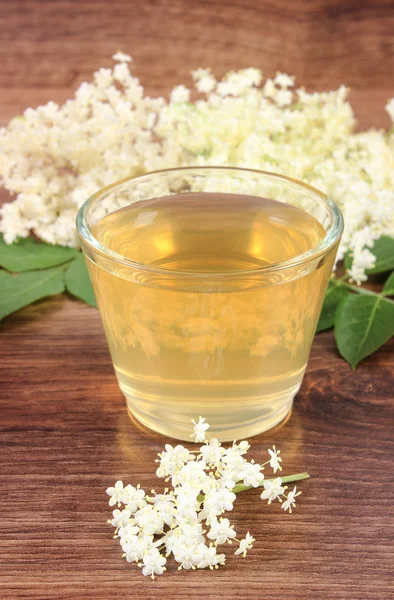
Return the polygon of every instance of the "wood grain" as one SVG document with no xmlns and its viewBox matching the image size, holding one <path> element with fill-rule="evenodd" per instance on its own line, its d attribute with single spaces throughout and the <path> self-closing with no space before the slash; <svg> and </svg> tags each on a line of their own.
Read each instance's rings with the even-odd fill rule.
<svg viewBox="0 0 394 600">
<path fill-rule="evenodd" d="M 177 572 L 174 567 L 154 583 L 121 560 L 117 542 L 111 538 L 105 489 L 119 478 L 150 488 L 154 483 L 152 462 L 166 440 L 132 423 L 116 383 L 97 311 L 66 297 L 56 297 L 20 311 L 0 324 L 1 437 L 0 468 L 0 593 L 3 598 L 66 599 L 107 599 L 111 598 L 187 600 L 201 598 L 288 600 L 388 600 L 394 597 L 394 550 L 393 461 L 394 457 L 393 342 L 362 363 L 355 374 L 338 356 L 331 332 L 316 336 L 304 383 L 288 423 L 253 439 L 253 453 L 258 459 L 270 443 L 281 447 L 287 473 L 308 469 L 312 478 L 300 486 L 304 493 L 293 516 L 261 503 L 256 493 L 248 492 L 239 498 L 232 518 L 240 534 L 250 530 L 258 541 L 246 561 L 230 555 L 227 566 L 217 572 Z M 187 78 L 191 66 L 210 65 L 219 73 L 243 66 L 258 65 L 271 74 L 279 69 L 297 74 L 299 82 L 319 90 L 345 82 L 353 86 L 355 107 L 363 126 L 386 126 L 383 104 L 394 91 L 392 76 L 394 64 L 394 11 L 392 2 L 249 0 L 243 2 L 167 0 L 94 2 L 6 0 L 0 1 L 0 117 L 3 122 L 29 105 L 67 98 L 76 84 L 100 66 L 110 64 L 110 55 L 119 47 L 135 56 L 135 69 L 152 92 L 167 93 L 171 86 Z"/>
</svg>

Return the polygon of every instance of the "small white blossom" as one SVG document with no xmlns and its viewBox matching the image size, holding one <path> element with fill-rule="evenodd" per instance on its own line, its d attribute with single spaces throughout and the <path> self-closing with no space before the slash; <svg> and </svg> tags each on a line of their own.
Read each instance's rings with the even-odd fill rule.
<svg viewBox="0 0 394 600">
<path fill-rule="evenodd" d="M 178 520 L 181 519 L 188 521 L 197 521 L 197 514 L 200 508 L 200 503 L 198 499 L 200 491 L 200 486 L 197 487 L 192 484 L 184 481 L 182 484 L 177 486 L 174 491 L 176 495 L 176 515 Z"/>
<path fill-rule="evenodd" d="M 129 522 L 131 517 L 131 511 L 126 509 L 121 511 L 119 509 L 115 509 L 113 512 L 113 519 L 109 522 L 116 528 L 118 528 L 126 526 Z"/>
<path fill-rule="evenodd" d="M 256 541 L 248 531 L 245 537 L 245 538 L 240 540 L 239 544 L 239 548 L 236 550 L 234 554 L 237 555 L 242 554 L 245 558 L 247 554 L 247 551 L 253 548 L 253 543 Z"/>
<path fill-rule="evenodd" d="M 166 558 L 161 555 L 157 548 L 153 548 L 144 555 L 142 561 L 143 563 L 142 572 L 144 576 L 151 576 L 153 580 L 156 575 L 161 575 L 165 569 Z"/>
<path fill-rule="evenodd" d="M 209 539 L 214 540 L 217 545 L 223 544 L 227 541 L 232 540 L 236 536 L 236 532 L 234 531 L 233 526 L 230 525 L 230 521 L 226 518 L 219 518 L 221 519 L 214 518 L 211 522 L 211 527 L 209 532 L 207 536 Z"/>
<path fill-rule="evenodd" d="M 359 283 L 367 280 L 367 277 L 365 273 L 366 269 L 372 269 L 375 265 L 376 261 L 376 257 L 366 248 L 362 249 L 364 250 L 359 251 L 358 256 L 357 263 L 352 264 L 352 267 L 347 271 L 350 277 L 350 281 L 355 281 Z"/>
<path fill-rule="evenodd" d="M 295 83 L 294 78 L 284 73 L 278 72 L 275 77 L 274 79 L 274 83 L 279 86 L 283 88 L 293 87 Z"/>
<path fill-rule="evenodd" d="M 261 484 L 264 479 L 264 475 L 261 471 L 261 465 L 259 464 L 249 462 L 245 462 L 242 469 L 239 473 L 240 479 L 243 479 L 244 484 L 247 486 L 257 487 Z"/>
<path fill-rule="evenodd" d="M 165 451 L 158 455 L 160 464 L 156 472 L 157 477 L 167 477 L 177 473 L 189 460 L 194 460 L 194 456 L 184 446 L 180 445 L 173 447 L 169 444 L 165 444 Z"/>
<path fill-rule="evenodd" d="M 120 51 L 119 51 L 112 56 L 113 60 L 121 62 L 126 62 L 128 63 L 132 61 L 132 57 Z"/>
<path fill-rule="evenodd" d="M 190 90 L 183 85 L 177 85 L 172 91 L 170 97 L 170 99 L 172 103 L 181 103 L 188 102 L 190 98 Z"/>
<path fill-rule="evenodd" d="M 225 486 L 232 489 L 237 482 L 242 479 L 241 472 L 242 474 L 246 461 L 243 457 L 244 451 L 240 446 L 233 445 L 224 452 L 219 470 L 221 475 L 222 480 Z"/>
<path fill-rule="evenodd" d="M 281 507 L 284 511 L 289 510 L 290 513 L 292 513 L 292 508 L 296 506 L 295 498 L 301 494 L 301 492 L 296 492 L 296 487 L 295 485 L 294 489 L 287 494 L 287 499 L 282 503 Z"/>
<path fill-rule="evenodd" d="M 196 545 L 203 542 L 205 538 L 204 537 L 204 531 L 201 523 L 197 523 L 189 524 L 182 524 L 179 528 L 181 532 L 180 538 L 183 542 Z"/>
<path fill-rule="evenodd" d="M 275 100 L 276 104 L 280 107 L 285 107 L 291 105 L 293 101 L 293 95 L 291 91 L 287 89 L 281 89 L 276 93 L 275 98 Z"/>
<path fill-rule="evenodd" d="M 201 490 L 205 488 L 209 489 L 208 480 L 209 478 L 206 472 L 206 463 L 202 459 L 197 461 L 190 461 L 184 465 L 178 474 L 172 476 L 172 481 L 173 485 L 177 485 L 181 482 L 188 484 L 193 487 L 197 490 Z"/>
<path fill-rule="evenodd" d="M 201 514 L 204 519 L 206 519 L 207 523 L 211 523 L 213 519 L 224 512 L 233 510 L 233 504 L 237 496 L 226 487 L 222 485 L 219 490 L 214 489 L 207 493 L 206 493 L 204 501 L 204 506 Z"/>
<path fill-rule="evenodd" d="M 175 511 L 175 507 L 174 498 L 166 494 L 161 494 L 154 497 L 153 502 L 154 506 L 161 516 L 165 524 L 169 526 L 173 523 L 174 519 Z"/>
<path fill-rule="evenodd" d="M 192 72 L 192 76 L 195 82 L 196 88 L 200 93 L 209 93 L 213 91 L 216 86 L 217 82 L 212 74 L 210 69 L 198 69 Z"/>
<path fill-rule="evenodd" d="M 124 543 L 132 541 L 140 533 L 140 529 L 134 522 L 130 521 L 130 522 L 121 525 L 118 531 L 118 534 L 121 539 L 121 545 L 125 544 Z"/>
<path fill-rule="evenodd" d="M 212 438 L 203 446 L 201 446 L 200 450 L 202 457 L 206 464 L 212 467 L 217 467 L 225 451 L 221 446 L 220 442 L 216 438 Z"/>
<path fill-rule="evenodd" d="M 179 545 L 174 549 L 174 557 L 176 562 L 180 563 L 179 569 L 183 569 L 187 570 L 196 568 L 200 561 L 198 552 L 197 545 L 189 544 L 185 544 Z"/>
<path fill-rule="evenodd" d="M 121 537 L 121 546 L 124 553 L 126 559 L 128 563 L 135 562 L 141 560 L 145 553 L 150 551 L 153 547 L 153 536 L 151 536 L 140 534 L 142 535 L 133 535 L 126 538 Z"/>
<path fill-rule="evenodd" d="M 240 470 L 242 467 L 240 466 L 232 468 L 233 467 L 228 467 L 223 463 L 221 463 L 218 470 L 220 474 L 221 481 L 224 487 L 225 487 L 229 490 L 232 490 L 236 484 L 241 478 L 239 475 Z"/>
<path fill-rule="evenodd" d="M 163 532 L 163 528 L 165 521 L 162 512 L 155 507 L 150 505 L 146 505 L 145 507 L 137 511 L 134 516 L 134 519 L 137 525 L 138 525 L 145 535 L 154 535 L 159 534 Z"/>
<path fill-rule="evenodd" d="M 285 489 L 282 485 L 282 481 L 280 477 L 278 477 L 272 480 L 265 480 L 263 483 L 264 489 L 260 496 L 262 500 L 268 499 L 268 505 L 284 493 Z"/>
<path fill-rule="evenodd" d="M 206 432 L 209 427 L 209 424 L 205 423 L 205 418 L 204 418 L 200 416 L 198 422 L 192 421 L 194 425 L 193 429 L 193 433 L 190 437 L 194 438 L 195 443 L 196 442 L 201 442 L 205 441 L 205 436 Z"/>
<path fill-rule="evenodd" d="M 250 444 L 245 440 L 238 443 L 238 444 L 234 442 L 232 448 L 232 449 L 237 451 L 240 455 L 243 455 L 247 453 L 250 448 Z"/>
<path fill-rule="evenodd" d="M 268 452 L 271 458 L 270 459 L 269 463 L 275 474 L 278 470 L 281 472 L 282 468 L 280 464 L 282 462 L 282 458 L 280 456 L 279 458 L 280 450 L 276 450 L 275 445 L 274 445 L 272 449 L 268 449 Z"/>
<path fill-rule="evenodd" d="M 125 488 L 124 501 L 126 505 L 127 503 L 127 507 L 133 514 L 139 509 L 143 508 L 146 504 L 145 497 L 145 491 L 138 486 L 136 488 L 130 485 Z"/>
<path fill-rule="evenodd" d="M 181 531 L 179 527 L 175 527 L 177 528 L 170 529 L 162 539 L 163 539 L 165 545 L 166 555 L 167 556 L 174 553 L 181 543 L 180 537 L 182 536 Z"/>
<path fill-rule="evenodd" d="M 386 107 L 386 110 L 390 116 L 391 120 L 394 121 L 394 97 L 387 102 L 385 109 Z"/>
<path fill-rule="evenodd" d="M 278 90 L 275 85 L 274 81 L 271 79 L 267 79 L 263 87 L 263 95 L 267 98 L 273 99 L 277 96 Z"/>
<path fill-rule="evenodd" d="M 204 544 L 200 544 L 197 549 L 199 559 L 198 568 L 205 568 L 209 567 L 210 569 L 217 568 L 218 564 L 223 565 L 225 562 L 225 554 L 217 554 L 217 548 L 214 546 L 207 546 Z"/>
<path fill-rule="evenodd" d="M 128 499 L 128 493 L 124 487 L 122 481 L 117 481 L 114 487 L 107 488 L 106 493 L 110 496 L 109 505 L 112 506 L 116 504 L 119 506 L 123 503 L 127 503 Z"/>
</svg>

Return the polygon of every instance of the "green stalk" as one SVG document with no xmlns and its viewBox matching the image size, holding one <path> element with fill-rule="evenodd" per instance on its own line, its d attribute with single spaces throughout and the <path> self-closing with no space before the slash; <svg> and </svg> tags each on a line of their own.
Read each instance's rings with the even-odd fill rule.
<svg viewBox="0 0 394 600">
<path fill-rule="evenodd" d="M 375 296 L 379 296 L 383 295 L 381 293 L 377 293 L 359 286 L 352 285 L 348 283 L 342 283 L 343 286 L 357 293 L 361 294 L 365 294 Z"/>
<path fill-rule="evenodd" d="M 336 285 L 345 287 L 354 292 L 359 294 L 363 294 L 372 296 L 376 298 L 383 298 L 387 301 L 392 303 L 394 302 L 385 296 L 390 295 L 392 294 L 388 294 L 383 291 L 379 293 L 358 286 L 352 285 L 346 282 L 338 280 L 338 284 L 337 282 Z"/>
<path fill-rule="evenodd" d="M 306 472 L 281 477 L 281 483 L 291 483 L 297 481 L 304 480 L 310 478 L 310 475 Z M 247 486 L 243 484 L 236 484 L 231 491 L 236 494 L 240 492 L 246 491 L 254 488 L 251 486 Z M 271 478 L 270 479 L 266 479 L 263 481 L 271 481 L 277 478 Z M 259 487 L 263 487 L 265 483 L 261 483 Z"/>
</svg>

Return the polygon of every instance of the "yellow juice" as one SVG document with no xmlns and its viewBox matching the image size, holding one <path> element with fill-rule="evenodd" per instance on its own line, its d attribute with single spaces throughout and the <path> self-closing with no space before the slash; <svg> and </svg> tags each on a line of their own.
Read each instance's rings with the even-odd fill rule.
<svg viewBox="0 0 394 600">
<path fill-rule="evenodd" d="M 119 384 L 134 415 L 150 428 L 181 439 L 189 438 L 191 419 L 203 415 L 211 425 L 210 432 L 223 440 L 250 435 L 273 426 L 287 415 L 302 379 L 336 249 L 311 266 L 278 270 L 266 276 L 264 268 L 293 258 L 315 247 L 325 236 L 325 229 L 314 217 L 300 209 L 284 203 L 257 197 L 223 193 L 184 193 L 138 202 L 106 216 L 92 229 L 96 239 L 108 248 L 135 262 L 135 270 L 118 263 L 109 270 L 88 260 L 88 264 Z"/>
</svg>

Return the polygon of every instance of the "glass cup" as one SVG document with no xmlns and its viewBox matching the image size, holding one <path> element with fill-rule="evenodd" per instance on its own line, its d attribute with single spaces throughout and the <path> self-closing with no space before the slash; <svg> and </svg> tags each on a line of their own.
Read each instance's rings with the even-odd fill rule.
<svg viewBox="0 0 394 600">
<path fill-rule="evenodd" d="M 204 416 L 210 425 L 210 434 L 224 441 L 253 436 L 274 426 L 287 416 L 301 384 L 325 293 L 343 228 L 341 211 L 326 195 L 307 185 L 281 175 L 244 169 L 216 167 L 188 167 L 154 172 L 140 177 L 124 179 L 94 194 L 81 208 L 77 217 L 77 226 L 120 388 L 134 417 L 151 429 L 181 440 L 189 440 L 192 420 Z M 321 233 L 312 245 L 305 247 L 307 229 L 299 226 L 297 232 L 303 250 L 283 260 L 286 244 L 295 242 L 293 231 L 288 230 L 285 217 L 289 211 L 303 222 L 314 223 Z M 198 250 L 202 257 L 197 268 L 181 263 L 177 253 L 185 243 L 193 258 L 195 240 L 200 240 Z M 271 230 L 262 229 L 260 204 L 269 208 Z M 129 225 L 117 227 L 119 216 L 130 214 L 137 215 Z M 212 264 L 214 252 L 220 247 L 222 263 Z M 240 248 L 247 259 L 230 262 Z M 194 214 L 191 226 L 184 216 Z M 219 212 L 214 195 L 220 194 Z M 150 261 L 151 256 L 160 256 L 166 259 Z M 129 236 L 125 243 L 120 243 L 126 231 Z"/>
</svg>

